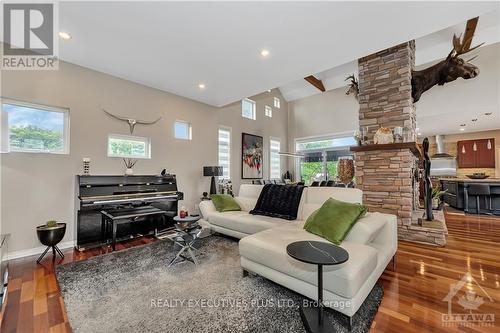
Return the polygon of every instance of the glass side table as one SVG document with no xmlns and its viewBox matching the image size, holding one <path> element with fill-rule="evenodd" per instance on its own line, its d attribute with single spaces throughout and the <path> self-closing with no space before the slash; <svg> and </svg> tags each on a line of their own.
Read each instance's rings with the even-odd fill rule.
<svg viewBox="0 0 500 333">
<path fill-rule="evenodd" d="M 181 261 L 189 261 L 197 265 L 198 265 L 195 255 L 193 251 L 197 250 L 193 245 L 199 237 L 201 233 L 202 228 L 198 225 L 198 221 L 202 217 L 198 216 L 188 216 L 182 219 L 179 215 L 174 217 L 175 225 L 175 229 L 176 233 L 169 237 L 173 242 L 181 247 L 180 251 L 177 254 L 170 262 L 168 266 L 172 266 L 174 263 L 179 262 L 178 259 L 184 259 Z M 184 255 L 186 251 L 189 256 Z"/>
</svg>

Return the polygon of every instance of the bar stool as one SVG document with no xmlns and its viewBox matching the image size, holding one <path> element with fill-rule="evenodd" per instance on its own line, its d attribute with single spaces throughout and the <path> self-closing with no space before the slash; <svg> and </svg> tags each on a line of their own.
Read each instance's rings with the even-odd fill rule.
<svg viewBox="0 0 500 333">
<path fill-rule="evenodd" d="M 318 187 L 319 186 L 319 182 L 317 181 L 313 181 L 310 186 L 311 187 Z"/>
<path fill-rule="evenodd" d="M 500 203 L 499 205 L 500 199 L 500 186 L 492 186 L 490 187 L 491 197 L 492 197 L 491 200 L 493 201 L 493 205 L 492 206 L 490 202 L 490 208 L 495 215 L 500 215 Z"/>
<path fill-rule="evenodd" d="M 488 184 L 470 183 L 467 188 L 466 195 L 466 211 L 469 212 L 469 196 L 476 196 L 476 210 L 477 214 L 481 214 L 480 197 L 484 197 L 488 207 L 487 206 L 488 213 L 491 213 L 491 198 L 490 185 Z"/>
<path fill-rule="evenodd" d="M 323 180 L 323 182 L 322 180 L 319 186 L 321 187 L 325 187 L 327 183 L 327 182 Z"/>
</svg>

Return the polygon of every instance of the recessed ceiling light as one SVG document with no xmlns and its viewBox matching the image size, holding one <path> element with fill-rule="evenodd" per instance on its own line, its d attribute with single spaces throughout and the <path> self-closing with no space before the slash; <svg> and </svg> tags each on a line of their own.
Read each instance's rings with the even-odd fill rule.
<svg viewBox="0 0 500 333">
<path fill-rule="evenodd" d="M 418 136 L 421 136 L 421 133 L 417 133 Z"/>
<path fill-rule="evenodd" d="M 460 131 L 465 131 L 465 129 L 466 128 L 462 127 L 461 126 Z"/>
<path fill-rule="evenodd" d="M 269 93 L 272 91 L 270 89 L 266 91 Z"/>
<path fill-rule="evenodd" d="M 63 32 L 59 32 L 59 37 L 63 38 L 61 39 L 65 39 L 67 40 L 71 39 L 71 35 L 67 34 L 69 33 Z"/>
<path fill-rule="evenodd" d="M 260 56 L 267 57 L 269 55 L 269 51 L 267 49 L 263 49 L 264 50 L 261 50 L 260 54 L 262 55 Z"/>
<path fill-rule="evenodd" d="M 205 89 L 206 88 L 205 84 L 201 83 L 198 85 L 199 89 Z"/>
</svg>

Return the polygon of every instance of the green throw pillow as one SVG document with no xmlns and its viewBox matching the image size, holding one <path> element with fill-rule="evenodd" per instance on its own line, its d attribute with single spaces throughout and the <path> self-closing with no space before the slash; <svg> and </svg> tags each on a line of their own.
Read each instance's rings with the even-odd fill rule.
<svg viewBox="0 0 500 333">
<path fill-rule="evenodd" d="M 215 207 L 218 212 L 237 211 L 241 211 L 241 208 L 232 196 L 227 194 L 212 194 L 210 197 Z"/>
<path fill-rule="evenodd" d="M 309 216 L 304 225 L 304 229 L 309 232 L 324 238 L 337 245 L 341 243 L 355 223 L 366 213 L 366 209 L 363 205 L 344 202 L 330 198 L 317 210 Z"/>
</svg>

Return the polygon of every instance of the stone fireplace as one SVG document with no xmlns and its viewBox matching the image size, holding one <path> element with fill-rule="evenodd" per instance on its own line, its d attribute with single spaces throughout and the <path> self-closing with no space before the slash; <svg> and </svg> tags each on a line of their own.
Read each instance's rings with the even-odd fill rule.
<svg viewBox="0 0 500 333">
<path fill-rule="evenodd" d="M 419 226 L 417 220 L 419 216 L 418 203 L 418 180 L 415 176 L 418 172 L 418 163 L 421 153 L 416 142 L 416 115 L 411 93 L 411 74 L 415 61 L 415 42 L 410 41 L 359 59 L 359 122 L 360 130 L 365 132 L 368 140 L 372 140 L 376 131 L 381 127 L 393 128 L 399 125 L 405 129 L 406 142 L 382 145 L 371 144 L 352 148 L 355 158 L 357 186 L 363 191 L 363 203 L 371 211 L 393 214 L 398 217 L 398 231 L 399 239 L 426 243 L 436 245 L 445 245 L 446 227 L 438 230 Z"/>
</svg>

